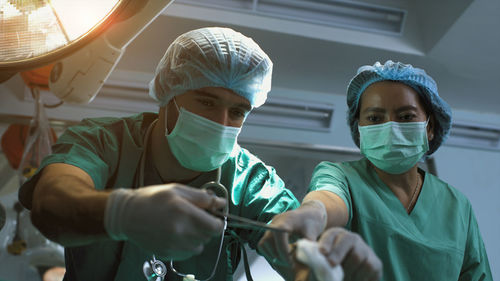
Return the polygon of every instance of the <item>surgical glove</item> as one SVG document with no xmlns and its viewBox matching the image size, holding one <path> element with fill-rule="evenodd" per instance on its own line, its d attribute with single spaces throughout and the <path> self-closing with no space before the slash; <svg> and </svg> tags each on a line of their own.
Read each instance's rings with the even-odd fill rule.
<svg viewBox="0 0 500 281">
<path fill-rule="evenodd" d="M 273 218 L 271 225 L 288 230 L 297 236 L 316 241 L 319 236 L 326 226 L 327 216 L 325 206 L 319 200 L 311 200 L 305 202 L 297 209 L 280 214 Z M 274 265 L 279 265 L 286 268 L 292 268 L 293 264 L 293 260 L 290 254 L 291 249 L 289 245 L 291 241 L 288 232 L 281 232 L 267 231 L 259 242 L 258 247 L 261 254 L 269 260 Z"/>
<path fill-rule="evenodd" d="M 382 275 L 382 263 L 371 248 L 370 248 L 358 234 L 351 232 L 339 227 L 333 227 L 325 231 L 321 236 L 318 242 L 320 250 L 332 266 L 336 266 L 341 264 L 344 272 L 344 280 L 357 280 L 361 281 L 365 280 L 370 281 L 380 280 Z"/>
<path fill-rule="evenodd" d="M 166 259 L 183 260 L 200 253 L 207 242 L 215 236 L 223 234 L 223 221 L 205 211 L 214 208 L 223 208 L 226 204 L 226 200 L 215 196 L 203 190 L 196 189 L 180 184 L 166 184 L 134 189 L 117 189 L 110 193 L 106 206 L 104 217 L 104 226 L 109 236 L 115 240 L 129 240 L 142 248 Z"/>
<path fill-rule="evenodd" d="M 303 263 L 311 268 L 315 276 L 318 281 L 343 281 L 343 271 L 340 265 L 331 266 L 327 259 L 325 255 L 320 252 L 318 243 L 316 241 L 312 241 L 305 239 L 301 239 L 297 241 L 296 256 L 297 260 Z"/>
</svg>

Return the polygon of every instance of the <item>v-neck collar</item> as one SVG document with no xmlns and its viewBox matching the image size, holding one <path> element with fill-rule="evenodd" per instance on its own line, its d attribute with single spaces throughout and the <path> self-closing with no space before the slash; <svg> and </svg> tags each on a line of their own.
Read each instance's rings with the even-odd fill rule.
<svg viewBox="0 0 500 281">
<path fill-rule="evenodd" d="M 377 193 L 386 204 L 389 209 L 393 211 L 393 215 L 398 217 L 401 220 L 412 220 L 416 227 L 423 226 L 431 212 L 432 206 L 436 200 L 435 191 L 429 183 L 430 177 L 428 173 L 424 171 L 424 176 L 422 186 L 414 205 L 412 211 L 408 214 L 406 209 L 401 202 L 393 192 L 379 177 L 374 169 L 367 162 L 370 175 L 374 180 L 377 185 L 376 190 Z"/>
</svg>

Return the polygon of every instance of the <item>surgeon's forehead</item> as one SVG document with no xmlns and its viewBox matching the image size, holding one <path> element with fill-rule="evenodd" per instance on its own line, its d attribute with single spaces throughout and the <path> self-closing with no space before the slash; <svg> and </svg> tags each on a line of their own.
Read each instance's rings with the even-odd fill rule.
<svg viewBox="0 0 500 281">
<path fill-rule="evenodd" d="M 361 112 L 366 108 L 379 107 L 392 107 L 396 106 L 400 107 L 407 106 L 412 106 L 424 108 L 419 94 L 411 87 L 403 83 L 395 81 L 382 81 L 371 84 L 366 89 L 360 97 L 359 106 Z"/>
<path fill-rule="evenodd" d="M 206 87 L 192 90 L 193 96 L 198 97 L 203 97 L 221 100 L 234 106 L 238 106 L 243 108 L 249 111 L 252 109 L 249 101 L 245 98 L 237 94 L 230 89 L 219 87 Z"/>
</svg>

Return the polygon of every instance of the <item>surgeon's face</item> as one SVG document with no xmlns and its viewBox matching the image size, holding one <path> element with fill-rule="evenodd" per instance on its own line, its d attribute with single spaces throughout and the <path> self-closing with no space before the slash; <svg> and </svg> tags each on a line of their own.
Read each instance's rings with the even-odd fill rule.
<svg viewBox="0 0 500 281">
<path fill-rule="evenodd" d="M 241 127 L 246 117 L 251 110 L 251 106 L 248 100 L 228 89 L 220 87 L 205 87 L 199 89 L 187 91 L 184 93 L 175 97 L 175 100 L 180 109 L 182 107 L 189 111 L 225 126 L 237 127 Z M 168 122 L 168 130 L 171 132 L 176 123 L 177 119 L 179 113 L 172 99 L 167 106 Z"/>
<path fill-rule="evenodd" d="M 422 101 L 417 92 L 412 88 L 402 83 L 390 81 L 382 81 L 371 84 L 363 93 L 360 100 L 359 126 L 363 126 L 379 124 L 391 121 L 400 122 L 419 122 L 426 121 L 428 118 Z M 433 117 L 429 122 L 427 134 L 430 140 L 433 138 Z"/>
</svg>

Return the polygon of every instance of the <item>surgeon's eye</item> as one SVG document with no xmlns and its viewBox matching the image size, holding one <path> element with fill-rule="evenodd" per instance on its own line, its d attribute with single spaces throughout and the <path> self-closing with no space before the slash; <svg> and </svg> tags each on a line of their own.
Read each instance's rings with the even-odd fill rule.
<svg viewBox="0 0 500 281">
<path fill-rule="evenodd" d="M 202 105 L 207 107 L 211 107 L 215 106 L 215 102 L 213 100 L 209 99 L 198 99 L 197 101 Z"/>
<path fill-rule="evenodd" d="M 235 119 L 244 119 L 247 113 L 246 111 L 239 109 L 232 109 L 230 112 L 232 118 Z"/>
<path fill-rule="evenodd" d="M 368 115 L 367 117 L 366 115 L 366 120 L 371 123 L 378 123 L 382 122 L 383 118 L 379 117 L 381 116 L 375 115 Z"/>
<path fill-rule="evenodd" d="M 414 114 L 404 114 L 399 117 L 401 121 L 406 122 L 410 122 L 414 120 L 417 116 Z"/>
</svg>

